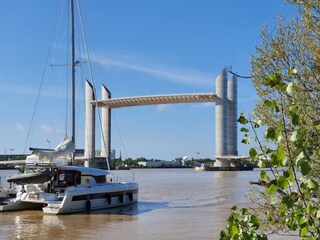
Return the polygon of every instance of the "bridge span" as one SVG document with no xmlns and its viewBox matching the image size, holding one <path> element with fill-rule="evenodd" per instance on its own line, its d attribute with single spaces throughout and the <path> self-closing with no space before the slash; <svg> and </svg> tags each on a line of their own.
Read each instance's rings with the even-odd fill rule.
<svg viewBox="0 0 320 240">
<path fill-rule="evenodd" d="M 181 103 L 186 103 L 209 102 L 215 102 L 217 98 L 217 95 L 213 93 L 194 93 L 192 94 L 170 94 L 164 95 L 144 96 L 134 97 L 120 98 L 116 98 L 97 101 L 93 101 L 92 104 L 97 106 L 111 109 L 113 108 L 117 108 L 134 106 L 151 105 Z"/>
<path fill-rule="evenodd" d="M 229 80 L 226 69 L 223 69 L 221 73 L 217 77 L 215 83 L 215 93 L 172 94 L 164 95 L 144 96 L 120 98 L 111 98 L 111 92 L 103 85 L 101 100 L 96 100 L 92 85 L 88 81 L 86 87 L 86 133 L 85 156 L 88 160 L 94 157 L 95 134 L 95 108 L 98 107 L 102 108 L 101 115 L 102 128 L 101 135 L 101 156 L 110 159 L 111 139 L 111 109 L 116 108 L 161 104 L 189 103 L 210 102 L 215 102 L 215 133 L 216 137 L 215 146 L 216 161 L 215 165 L 219 167 L 230 167 L 230 161 L 224 156 L 238 156 L 237 137 L 237 79 L 233 74 Z"/>
</svg>

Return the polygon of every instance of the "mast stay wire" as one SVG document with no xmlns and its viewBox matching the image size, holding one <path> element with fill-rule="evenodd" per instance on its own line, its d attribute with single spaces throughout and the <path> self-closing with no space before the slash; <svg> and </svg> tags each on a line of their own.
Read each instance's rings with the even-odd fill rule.
<svg viewBox="0 0 320 240">
<path fill-rule="evenodd" d="M 37 112 L 38 102 L 39 104 L 40 95 L 43 85 L 45 77 L 47 70 L 49 59 L 53 52 L 53 48 L 52 45 L 51 45 L 48 50 L 45 63 L 45 66 L 41 76 L 40 85 L 38 89 L 37 96 L 34 105 L 34 107 L 32 115 L 29 126 L 27 135 L 23 152 L 24 155 L 28 144 L 30 139 L 32 138 L 32 134 L 35 123 L 35 117 Z M 59 27 L 57 27 L 55 31 L 53 31 L 57 34 L 54 36 L 53 34 L 52 39 L 56 38 L 55 39 L 56 42 L 57 40 L 58 33 L 57 28 Z M 62 11 L 62 7 L 60 13 L 56 21 L 57 23 L 60 19 L 61 22 Z M 58 26 L 56 23 L 55 26 Z"/>
<path fill-rule="evenodd" d="M 124 143 L 121 132 L 120 133 L 120 129 L 116 119 L 116 115 L 114 111 L 112 113 L 112 117 L 115 122 L 117 129 L 119 137 L 125 153 L 126 157 L 127 159 L 128 157 L 128 156 L 125 144 Z M 104 74 L 101 68 L 101 64 L 97 64 L 98 70 L 99 68 L 100 73 L 103 77 L 104 80 Z M 93 51 L 94 52 L 96 52 L 95 49 L 94 45 L 92 45 Z M 105 148 L 105 143 L 103 143 L 103 147 Z M 104 138 L 102 135 L 103 140 L 104 142 Z M 99 109 L 98 110 L 99 112 Z M 103 133 L 102 134 L 103 136 Z"/>
<path fill-rule="evenodd" d="M 90 79 L 91 80 L 94 87 L 93 86 L 94 98 L 97 106 L 96 91 L 95 86 L 95 82 L 93 76 L 91 64 L 90 58 L 88 50 L 88 47 L 85 34 L 84 29 L 81 12 L 79 1 L 77 0 L 77 6 L 79 15 L 80 23 L 82 31 L 83 39 L 85 47 L 88 63 L 88 67 Z M 101 116 L 99 109 L 98 110 L 98 115 L 100 128 L 102 129 Z M 109 172 L 110 170 L 110 166 L 109 161 L 111 160 L 107 158 L 107 166 Z M 102 131 L 102 135 L 103 145 L 106 150 L 106 147 L 104 139 L 103 133 Z"/>
<path fill-rule="evenodd" d="M 123 146 L 126 157 L 128 160 L 128 156 L 124 142 L 119 128 L 115 115 L 116 114 L 112 114 L 112 116 L 116 124 L 117 129 L 119 134 L 120 140 Z"/>
</svg>

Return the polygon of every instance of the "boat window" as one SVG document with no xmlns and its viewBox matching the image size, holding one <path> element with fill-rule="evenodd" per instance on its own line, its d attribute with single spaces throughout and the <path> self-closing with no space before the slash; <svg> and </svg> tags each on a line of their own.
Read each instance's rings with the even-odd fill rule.
<svg viewBox="0 0 320 240">
<path fill-rule="evenodd" d="M 77 171 L 71 171 L 65 170 L 67 171 L 60 171 L 59 174 L 59 179 L 58 177 L 59 183 L 65 182 L 67 186 L 71 186 L 79 184 L 81 184 L 81 173 Z"/>
<path fill-rule="evenodd" d="M 102 176 L 93 176 L 97 184 L 98 183 L 106 183 L 106 176 L 104 175 Z"/>
</svg>

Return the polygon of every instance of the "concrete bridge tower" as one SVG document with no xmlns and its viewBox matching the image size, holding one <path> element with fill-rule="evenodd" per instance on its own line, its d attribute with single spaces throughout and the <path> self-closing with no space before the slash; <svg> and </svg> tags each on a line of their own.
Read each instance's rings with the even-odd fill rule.
<svg viewBox="0 0 320 240">
<path fill-rule="evenodd" d="M 88 81 L 86 81 L 86 93 L 85 110 L 86 114 L 85 129 L 85 148 L 84 157 L 85 161 L 88 161 L 88 165 L 95 157 L 95 106 L 90 103 L 95 100 L 95 98 L 92 84 Z"/>
<path fill-rule="evenodd" d="M 228 142 L 227 146 L 228 154 L 229 155 L 237 156 L 238 154 L 237 132 L 237 97 L 238 99 L 237 90 L 237 79 L 235 75 L 232 75 L 230 79 L 228 81 Z"/>
<path fill-rule="evenodd" d="M 235 76 L 232 76 L 227 82 L 227 73 L 226 69 L 223 69 L 219 76 L 216 79 L 216 93 L 217 97 L 215 110 L 216 126 L 215 131 L 216 129 L 216 161 L 215 166 L 224 168 L 230 166 L 229 160 L 218 157 L 224 157 L 228 155 L 238 155 L 237 142 L 237 80 Z"/>
<path fill-rule="evenodd" d="M 101 157 L 106 157 L 108 161 L 110 161 L 111 151 L 111 109 L 109 108 L 102 108 L 102 116 L 101 123 L 102 121 L 101 141 Z M 102 88 L 102 100 L 107 100 L 111 99 L 111 93 L 105 85 L 103 85 Z"/>
<path fill-rule="evenodd" d="M 227 124 L 228 109 L 227 86 L 227 73 L 225 69 L 223 69 L 216 79 L 216 93 L 217 97 L 215 109 L 216 129 L 215 128 L 216 134 L 216 156 L 225 156 L 227 153 L 227 129 L 228 131 Z M 216 166 L 223 167 L 222 163 L 218 162 L 216 162 Z"/>
</svg>

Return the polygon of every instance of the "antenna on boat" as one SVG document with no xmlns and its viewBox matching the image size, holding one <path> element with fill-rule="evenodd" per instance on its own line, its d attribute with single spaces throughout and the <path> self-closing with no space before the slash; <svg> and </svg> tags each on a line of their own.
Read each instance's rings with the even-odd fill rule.
<svg viewBox="0 0 320 240">
<path fill-rule="evenodd" d="M 75 57 L 74 30 L 74 0 L 70 0 L 70 4 L 71 22 L 71 61 L 72 81 L 72 135 L 71 139 L 74 145 L 75 145 L 75 63 Z M 74 165 L 75 153 L 74 151 L 72 154 L 71 165 Z"/>
</svg>

